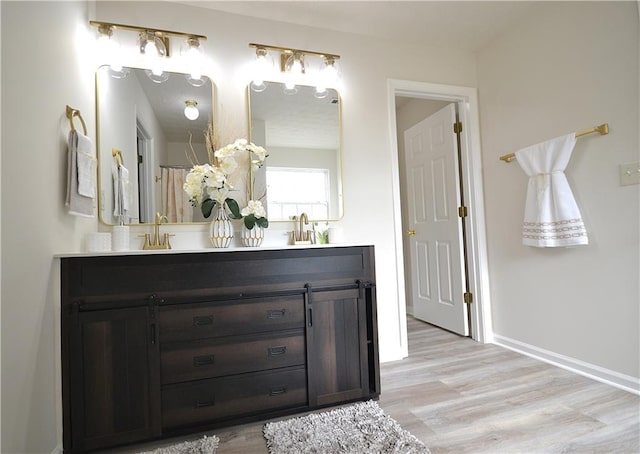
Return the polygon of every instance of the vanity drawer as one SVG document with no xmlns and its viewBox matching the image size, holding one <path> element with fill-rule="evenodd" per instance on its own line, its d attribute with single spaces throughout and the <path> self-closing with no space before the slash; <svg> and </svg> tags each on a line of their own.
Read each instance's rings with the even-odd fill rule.
<svg viewBox="0 0 640 454">
<path fill-rule="evenodd" d="M 159 319 L 160 341 L 168 341 L 187 340 L 281 330 L 304 327 L 304 303 L 302 295 L 287 296 L 252 299 L 239 302 L 205 303 L 174 305 L 160 308 Z"/>
<path fill-rule="evenodd" d="M 307 406 L 306 371 L 304 367 L 298 367 L 266 373 L 259 373 L 214 379 L 182 384 L 165 386 L 162 391 L 162 428 L 175 428 L 195 423 L 200 423 L 224 419 L 239 415 L 255 414 L 264 411 L 288 407 Z"/>
<path fill-rule="evenodd" d="M 299 329 L 286 336 L 254 338 L 248 340 L 239 339 L 235 342 L 227 342 L 205 341 L 181 343 L 161 347 L 161 361 L 162 383 L 174 383 L 206 378 L 293 366 L 305 364 L 305 342 L 304 333 Z"/>
</svg>

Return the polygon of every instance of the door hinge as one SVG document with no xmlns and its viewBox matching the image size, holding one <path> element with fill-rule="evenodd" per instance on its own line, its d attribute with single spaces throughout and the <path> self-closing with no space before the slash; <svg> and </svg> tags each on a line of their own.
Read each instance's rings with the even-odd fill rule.
<svg viewBox="0 0 640 454">
<path fill-rule="evenodd" d="M 462 131 L 462 124 L 460 121 L 456 121 L 453 125 L 453 132 L 457 134 L 461 133 Z"/>
<path fill-rule="evenodd" d="M 465 292 L 463 296 L 464 302 L 467 304 L 472 304 L 473 302 L 473 294 L 469 292 Z"/>
<path fill-rule="evenodd" d="M 458 214 L 460 218 L 463 218 L 467 217 L 468 211 L 466 206 L 462 206 L 458 208 Z"/>
</svg>

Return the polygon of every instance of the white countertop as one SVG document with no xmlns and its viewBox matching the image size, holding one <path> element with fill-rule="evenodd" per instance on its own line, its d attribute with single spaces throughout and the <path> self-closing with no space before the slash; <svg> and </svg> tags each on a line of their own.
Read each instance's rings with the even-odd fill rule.
<svg viewBox="0 0 640 454">
<path fill-rule="evenodd" d="M 212 247 L 193 249 L 172 249 L 150 250 L 104 251 L 106 252 L 82 252 L 60 253 L 54 255 L 54 258 L 87 257 L 112 256 L 139 255 L 176 254 L 199 253 L 245 252 L 273 250 L 308 249 L 347 247 L 362 246 L 370 246 L 370 244 L 354 243 L 338 243 L 334 244 L 289 245 L 272 246 L 215 248 Z"/>
</svg>

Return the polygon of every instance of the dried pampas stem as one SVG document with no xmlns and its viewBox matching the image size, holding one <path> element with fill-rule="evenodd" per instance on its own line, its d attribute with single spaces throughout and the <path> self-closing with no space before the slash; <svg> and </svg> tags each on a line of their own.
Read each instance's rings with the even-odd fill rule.
<svg viewBox="0 0 640 454">
<path fill-rule="evenodd" d="M 216 141 L 217 136 L 215 132 L 215 128 L 214 123 L 210 122 L 206 131 L 205 132 L 205 141 L 209 162 L 213 165 L 218 165 L 217 160 L 215 156 L 215 150 L 217 149 L 218 145 Z"/>
<path fill-rule="evenodd" d="M 200 164 L 197 158 L 197 155 L 193 147 L 192 142 L 192 134 L 190 130 L 189 133 L 189 138 L 188 142 L 190 150 L 190 152 L 186 150 L 185 149 L 185 154 L 191 166 L 200 165 Z"/>
</svg>

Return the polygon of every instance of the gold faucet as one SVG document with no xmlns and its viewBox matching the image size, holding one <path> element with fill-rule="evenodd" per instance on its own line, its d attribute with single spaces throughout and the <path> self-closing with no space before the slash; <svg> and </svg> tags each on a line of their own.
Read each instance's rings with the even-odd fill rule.
<svg viewBox="0 0 640 454">
<path fill-rule="evenodd" d="M 163 240 L 164 241 L 160 242 L 160 225 L 163 221 L 168 223 L 167 217 L 163 215 L 162 216 L 160 212 L 156 212 L 156 220 L 154 226 L 154 237 L 152 242 L 148 233 L 144 235 L 144 241 L 143 250 L 152 250 L 167 249 L 171 249 L 171 246 L 169 240 L 170 235 L 168 233 L 164 233 Z"/>
<path fill-rule="evenodd" d="M 309 231 L 304 232 L 304 225 L 308 225 L 309 223 L 307 214 L 303 212 L 300 216 L 299 221 L 299 230 L 296 232 L 296 228 L 298 217 L 293 215 L 292 219 L 294 222 L 294 229 L 292 232 L 293 244 L 312 244 L 312 240 L 311 235 Z"/>
</svg>

